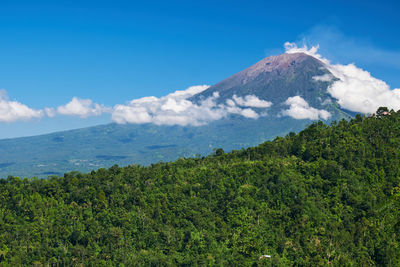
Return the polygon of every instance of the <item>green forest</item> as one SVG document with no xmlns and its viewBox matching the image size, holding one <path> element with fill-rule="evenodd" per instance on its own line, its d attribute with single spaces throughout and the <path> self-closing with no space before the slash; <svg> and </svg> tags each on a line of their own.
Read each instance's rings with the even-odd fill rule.
<svg viewBox="0 0 400 267">
<path fill-rule="evenodd" d="M 349 121 L 343 120 L 326 125 L 318 121 L 297 134 L 291 133 L 251 148 L 226 153 L 221 149 L 206 157 L 182 158 L 174 162 L 162 162 L 148 166 L 132 165 L 125 167 L 115 166 L 86 173 L 70 172 L 61 177 L 54 176 L 47 179 L 9 177 L 0 180 L 0 266 L 375 266 L 400 266 L 400 113 L 380 108 L 374 116 L 358 116 Z"/>
</svg>

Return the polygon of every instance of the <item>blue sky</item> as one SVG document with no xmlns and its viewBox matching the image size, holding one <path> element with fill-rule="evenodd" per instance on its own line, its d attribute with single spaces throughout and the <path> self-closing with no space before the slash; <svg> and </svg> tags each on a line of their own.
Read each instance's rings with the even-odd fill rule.
<svg viewBox="0 0 400 267">
<path fill-rule="evenodd" d="M 152 95 L 160 97 L 177 90 L 183 90 L 193 85 L 213 84 L 251 65 L 267 56 L 284 53 L 283 45 L 286 41 L 320 46 L 320 54 L 336 63 L 347 64 L 353 62 L 359 67 L 369 71 L 374 77 L 384 80 L 393 88 L 400 88 L 400 49 L 399 18 L 400 4 L 396 1 L 227 1 L 20 1 L 1 0 L 0 5 L 0 88 L 5 90 L 10 100 L 21 103 L 33 109 L 56 108 L 69 102 L 74 97 L 85 99 L 111 107 L 138 98 Z M 104 114 L 84 118 L 59 115 L 0 123 L 0 138 L 32 135 L 111 122 L 110 115 Z"/>
</svg>

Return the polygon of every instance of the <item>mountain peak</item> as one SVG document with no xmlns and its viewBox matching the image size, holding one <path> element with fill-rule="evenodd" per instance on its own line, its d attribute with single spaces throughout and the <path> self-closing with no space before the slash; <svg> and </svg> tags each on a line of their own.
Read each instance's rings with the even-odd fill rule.
<svg viewBox="0 0 400 267">
<path fill-rule="evenodd" d="M 256 77 L 262 73 L 275 71 L 279 71 L 281 72 L 286 70 L 293 66 L 297 63 L 303 62 L 305 60 L 309 58 L 314 58 L 304 53 L 285 53 L 280 55 L 274 56 L 270 56 L 265 58 L 248 68 L 236 74 L 237 75 L 242 78 L 247 79 L 251 78 Z"/>
<path fill-rule="evenodd" d="M 267 57 L 246 69 L 233 75 L 222 81 L 212 86 L 198 95 L 194 96 L 193 99 L 197 100 L 211 96 L 216 91 L 219 95 L 219 101 L 223 102 L 235 95 L 239 96 L 254 95 L 263 100 L 271 101 L 275 104 L 279 104 L 284 102 L 290 97 L 299 95 L 308 101 L 316 102 L 317 97 L 323 97 L 326 93 L 326 84 L 316 83 L 312 77 L 331 73 L 326 68 L 323 62 L 309 55 L 300 52 L 298 53 L 287 53 L 280 55 Z"/>
</svg>

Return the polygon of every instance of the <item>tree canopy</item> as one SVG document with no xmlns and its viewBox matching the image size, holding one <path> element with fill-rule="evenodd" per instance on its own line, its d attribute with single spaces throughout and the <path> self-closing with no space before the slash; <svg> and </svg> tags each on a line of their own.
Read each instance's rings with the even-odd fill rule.
<svg viewBox="0 0 400 267">
<path fill-rule="evenodd" d="M 0 181 L 0 265 L 57 266 L 81 265 L 86 266 L 167 266 L 171 265 L 320 266 L 331 264 L 335 266 L 366 266 L 375 265 L 400 266 L 400 112 L 381 110 L 378 116 L 365 117 L 358 115 L 353 120 L 334 122 L 329 126 L 317 121 L 298 134 L 292 133 L 252 148 L 225 153 L 222 149 L 207 157 L 183 158 L 173 162 L 160 163 L 145 167 L 137 165 L 96 170 L 86 174 L 75 172 L 67 173 L 62 177 L 55 176 L 45 179 L 9 177 Z"/>
</svg>

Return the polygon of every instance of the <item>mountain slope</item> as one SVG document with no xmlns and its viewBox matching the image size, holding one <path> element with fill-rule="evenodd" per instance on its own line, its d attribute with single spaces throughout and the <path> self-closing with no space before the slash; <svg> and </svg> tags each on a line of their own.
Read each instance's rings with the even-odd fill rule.
<svg viewBox="0 0 400 267">
<path fill-rule="evenodd" d="M 159 126 L 150 124 L 142 125 L 129 124 L 125 125 L 111 124 L 32 137 L 0 140 L 0 175 L 3 179 L 9 175 L 25 177 L 46 177 L 50 175 L 61 175 L 65 172 L 76 170 L 87 172 L 102 167 L 109 167 L 115 164 L 123 166 L 131 164 L 141 164 L 146 165 L 160 161 L 170 161 L 182 157 L 194 157 L 198 154 L 205 155 L 212 153 L 214 148 L 222 147 L 227 151 L 238 149 L 255 145 L 279 135 L 284 135 L 289 131 L 299 132 L 309 121 L 297 120 L 286 117 L 278 120 L 270 117 L 263 117 L 256 120 L 236 116 L 224 120 L 213 122 L 208 125 L 199 127 L 165 126 Z"/>
<path fill-rule="evenodd" d="M 263 99 L 276 103 L 282 103 L 289 97 L 300 95 L 313 106 L 321 104 L 317 100 L 318 97 L 329 97 L 326 88 L 326 84 L 316 82 L 313 77 L 331 73 L 326 68 L 322 62 L 311 56 L 301 53 L 294 53 L 268 57 L 260 61 L 254 65 L 212 86 L 208 89 L 195 97 L 197 98 L 211 96 L 214 92 L 218 92 L 222 101 L 232 97 L 233 95 L 244 96 L 253 94 Z"/>
<path fill-rule="evenodd" d="M 0 140 L 0 177 L 15 176 L 33 176 L 44 177 L 54 174 L 59 175 L 65 172 L 74 170 L 85 171 L 114 165 L 149 164 L 161 161 L 170 161 L 182 157 L 192 157 L 198 154 L 207 155 L 220 146 L 227 151 L 249 147 L 292 131 L 297 132 L 312 122 L 307 119 L 295 119 L 282 115 L 282 110 L 289 107 L 284 103 L 289 97 L 300 96 L 313 108 L 327 110 L 331 115 L 330 120 L 338 120 L 351 117 L 339 107 L 326 91 L 331 82 L 317 81 L 314 77 L 330 74 L 321 61 L 303 53 L 296 53 L 269 57 L 192 97 L 191 101 L 198 102 L 218 93 L 217 102 L 224 104 L 235 96 L 242 97 L 253 95 L 262 100 L 272 102 L 272 106 L 267 109 L 252 108 L 261 115 L 258 119 L 251 119 L 233 114 L 221 120 L 213 121 L 206 125 L 198 126 L 168 126 L 149 124 L 129 124 L 125 125 L 111 124 L 33 137 Z"/>
</svg>

